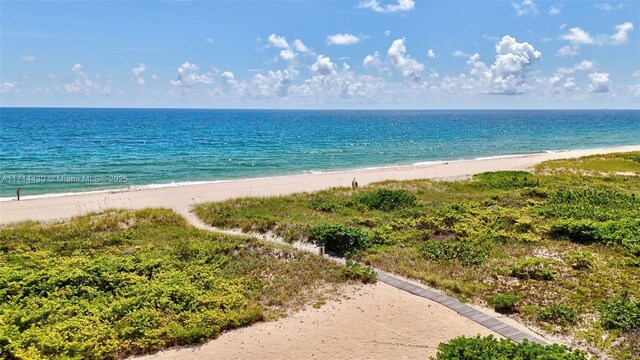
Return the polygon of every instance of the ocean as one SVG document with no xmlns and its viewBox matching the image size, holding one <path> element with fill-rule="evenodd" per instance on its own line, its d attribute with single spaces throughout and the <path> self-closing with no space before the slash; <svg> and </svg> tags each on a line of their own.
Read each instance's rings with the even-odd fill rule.
<svg viewBox="0 0 640 360">
<path fill-rule="evenodd" d="M 557 151 L 611 147 L 640 144 L 640 111 L 636 110 L 499 110 L 421 111 L 245 110 L 155 109 L 25 108 L 0 108 L 0 201 L 15 197 L 16 188 L 20 187 L 22 196 L 45 195 L 124 188 L 171 186 L 182 183 L 215 181 L 364 168 Z"/>
</svg>

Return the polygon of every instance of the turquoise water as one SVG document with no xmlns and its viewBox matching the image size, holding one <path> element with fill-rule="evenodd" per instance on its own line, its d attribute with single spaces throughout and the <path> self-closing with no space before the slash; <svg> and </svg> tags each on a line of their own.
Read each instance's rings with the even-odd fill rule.
<svg viewBox="0 0 640 360">
<path fill-rule="evenodd" d="M 640 144 L 640 110 L 563 111 L 287 111 L 255 110 L 118 109 L 1 108 L 0 114 L 0 198 L 14 197 L 16 188 L 21 187 L 22 196 L 201 181 L 210 181 L 417 163 L 428 161 L 467 159 L 480 157 L 631 145 Z"/>
</svg>

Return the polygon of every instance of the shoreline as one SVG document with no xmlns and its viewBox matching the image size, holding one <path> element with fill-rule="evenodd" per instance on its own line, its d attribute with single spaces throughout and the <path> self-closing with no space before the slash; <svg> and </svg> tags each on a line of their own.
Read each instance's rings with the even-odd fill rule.
<svg viewBox="0 0 640 360">
<path fill-rule="evenodd" d="M 317 191 L 334 187 L 349 187 L 354 176 L 361 186 L 385 180 L 446 179 L 450 180 L 464 178 L 482 172 L 506 170 L 527 170 L 539 163 L 549 160 L 575 158 L 584 156 L 619 152 L 640 151 L 640 145 L 619 147 L 517 155 L 512 155 L 465 160 L 425 162 L 415 164 L 313 173 L 232 180 L 224 181 L 201 182 L 168 186 L 156 186 L 149 188 L 131 188 L 93 192 L 70 193 L 58 196 L 27 196 L 18 201 L 0 201 L 0 224 L 8 224 L 27 220 L 44 221 L 63 219 L 112 208 L 133 209 L 140 209 L 152 207 L 172 209 L 185 217 L 193 206 L 200 203 L 225 200 L 240 197 L 287 195 L 292 193 Z"/>
<path fill-rule="evenodd" d="M 112 194 L 143 190 L 168 188 L 185 186 L 202 185 L 207 185 L 219 183 L 228 183 L 255 180 L 268 180 L 286 177 L 346 173 L 367 171 L 374 170 L 383 170 L 410 167 L 420 167 L 434 165 L 444 165 L 454 163 L 461 163 L 488 160 L 510 159 L 513 158 L 537 156 L 548 154 L 562 154 L 574 152 L 593 151 L 599 151 L 608 152 L 615 149 L 622 152 L 629 151 L 640 151 L 640 145 L 627 145 L 618 147 L 566 150 L 544 150 L 540 152 L 517 154 L 510 154 L 448 160 L 419 161 L 410 164 L 370 166 L 359 168 L 355 168 L 331 170 L 307 170 L 302 172 L 288 174 L 263 176 L 243 178 L 223 179 L 216 180 L 174 181 L 167 183 L 154 183 L 143 185 L 131 185 L 127 187 L 119 187 L 94 190 L 72 190 L 61 192 L 45 193 L 33 195 L 21 196 L 22 201 L 31 200 L 97 194 L 103 194 L 107 193 Z M 10 197 L 0 197 L 0 203 L 16 200 L 14 195 Z"/>
</svg>

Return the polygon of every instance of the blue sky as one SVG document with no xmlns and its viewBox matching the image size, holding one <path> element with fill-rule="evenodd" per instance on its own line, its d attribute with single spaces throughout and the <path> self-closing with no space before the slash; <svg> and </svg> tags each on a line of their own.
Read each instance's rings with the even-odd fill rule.
<svg viewBox="0 0 640 360">
<path fill-rule="evenodd" d="M 538 1 L 428 1 L 398 0 L 314 1 L 1 1 L 0 6 L 0 105 L 6 106 L 305 108 L 640 108 L 640 2 Z"/>
</svg>

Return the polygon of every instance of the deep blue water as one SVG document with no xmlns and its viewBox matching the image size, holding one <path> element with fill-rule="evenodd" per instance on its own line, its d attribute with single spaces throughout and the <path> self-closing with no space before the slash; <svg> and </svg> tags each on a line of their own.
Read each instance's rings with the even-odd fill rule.
<svg viewBox="0 0 640 360">
<path fill-rule="evenodd" d="M 441 160 L 469 159 L 478 157 L 606 147 L 640 144 L 640 110 L 558 111 L 307 111 L 146 109 L 88 109 L 0 108 L 0 197 L 11 197 L 19 186 L 23 195 L 82 191 L 176 182 L 221 180 L 391 165 Z"/>
</svg>

